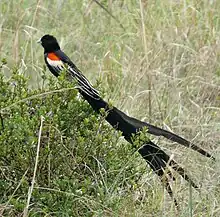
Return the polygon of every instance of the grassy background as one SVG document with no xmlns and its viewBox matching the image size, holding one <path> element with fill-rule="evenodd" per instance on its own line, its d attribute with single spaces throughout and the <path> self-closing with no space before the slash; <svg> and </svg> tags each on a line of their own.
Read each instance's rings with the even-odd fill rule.
<svg viewBox="0 0 220 217">
<path fill-rule="evenodd" d="M 220 36 L 220 2 L 208 0 L 165 0 L 161 1 L 133 0 L 104 0 L 100 2 L 119 20 L 114 20 L 100 7 L 94 1 L 84 0 L 34 1 L 30 0 L 10 1 L 1 0 L 0 5 L 0 50 L 1 58 L 6 58 L 8 63 L 3 69 L 3 74 L 10 76 L 10 69 L 17 65 L 18 72 L 30 77 L 29 87 L 40 88 L 42 84 L 41 76 L 44 70 L 43 49 L 35 42 L 46 33 L 53 34 L 60 41 L 61 47 L 91 81 L 101 80 L 101 86 L 106 92 L 106 99 L 130 115 L 157 125 L 181 135 L 212 153 L 219 160 L 220 120 L 220 67 L 219 62 Z M 214 163 L 195 153 L 166 140 L 156 138 L 156 142 L 168 152 L 173 154 L 176 159 L 184 166 L 197 183 L 201 184 L 201 193 L 192 190 L 193 216 L 220 216 L 219 180 L 220 174 L 218 161 Z M 148 171 L 142 178 L 143 187 L 129 193 L 133 196 L 120 200 L 120 212 L 115 211 L 117 207 L 105 205 L 110 211 L 105 215 L 116 216 L 177 216 L 169 198 L 162 188 L 158 179 L 152 172 Z M 181 210 L 178 216 L 189 216 L 189 187 L 184 183 L 180 182 L 175 187 L 175 193 L 181 201 Z M 96 210 L 94 215 L 104 215 L 101 211 Z M 136 156 L 136 160 L 143 162 Z M 57 214 L 47 213 L 52 216 Z M 146 190 L 146 182 L 149 187 Z M 119 198 L 123 195 L 115 195 Z"/>
</svg>

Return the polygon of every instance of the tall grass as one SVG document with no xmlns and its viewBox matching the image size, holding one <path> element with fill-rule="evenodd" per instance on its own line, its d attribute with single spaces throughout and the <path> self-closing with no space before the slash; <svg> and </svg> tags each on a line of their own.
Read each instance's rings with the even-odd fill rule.
<svg viewBox="0 0 220 217">
<path fill-rule="evenodd" d="M 181 203 L 181 211 L 177 216 L 220 216 L 220 208 L 219 184 L 220 176 L 219 165 L 220 125 L 220 27 L 220 1 L 211 0 L 165 0 L 161 1 L 139 0 L 106 0 L 100 1 L 120 22 L 114 19 L 102 8 L 92 0 L 63 0 L 39 1 L 27 0 L 12 1 L 1 0 L 0 5 L 0 50 L 1 58 L 5 58 L 8 63 L 3 69 L 5 75 L 10 76 L 10 68 L 16 65 L 19 69 L 18 73 L 23 74 L 30 77 L 29 87 L 37 88 L 42 86 L 42 75 L 44 71 L 43 50 L 36 42 L 41 36 L 48 33 L 56 36 L 65 52 L 92 82 L 101 81 L 101 86 L 106 92 L 105 98 L 130 115 L 157 125 L 181 135 L 212 153 L 217 158 L 217 162 L 212 162 L 186 149 L 161 138 L 155 140 L 165 150 L 176 158 L 187 170 L 194 179 L 201 187 L 201 192 L 189 191 L 190 186 L 180 180 L 173 187 Z M 120 206 L 119 216 L 159 216 L 154 211 L 156 205 L 161 216 L 176 216 L 175 210 L 172 206 L 169 198 L 162 188 L 159 181 L 155 175 L 150 172 L 144 174 L 140 182 L 144 186 L 133 191 L 133 195 L 125 199 Z M 117 215 L 111 212 L 104 215 Z M 120 197 L 120 195 L 112 195 L 112 197 Z M 146 185 L 150 186 L 146 192 Z"/>
</svg>

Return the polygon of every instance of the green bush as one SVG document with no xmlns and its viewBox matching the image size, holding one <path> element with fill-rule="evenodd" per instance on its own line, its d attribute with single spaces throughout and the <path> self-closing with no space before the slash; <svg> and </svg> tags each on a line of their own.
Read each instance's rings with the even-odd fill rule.
<svg viewBox="0 0 220 217">
<path fill-rule="evenodd" d="M 74 85 L 64 80 L 62 75 L 57 81 L 42 75 L 44 81 L 41 88 L 34 90 L 28 87 L 28 78 L 19 73 L 17 69 L 13 69 L 11 77 L 7 78 L 0 74 L 0 91 L 1 125 L 0 148 L 0 204 L 8 204 L 4 211 L 4 215 L 16 216 L 23 212 L 26 205 L 28 190 L 31 184 L 35 164 L 41 116 L 44 116 L 43 128 L 41 138 L 38 164 L 34 188 L 29 208 L 30 214 L 37 215 L 54 213 L 51 215 L 84 216 L 96 213 L 102 215 L 103 212 L 108 212 L 119 209 L 121 200 L 126 197 L 135 185 L 141 170 L 137 171 L 135 159 L 139 155 L 133 155 L 132 146 L 120 139 L 121 135 L 105 122 L 104 116 L 95 114 L 87 102 L 78 96 L 78 92 L 74 89 Z"/>
</svg>

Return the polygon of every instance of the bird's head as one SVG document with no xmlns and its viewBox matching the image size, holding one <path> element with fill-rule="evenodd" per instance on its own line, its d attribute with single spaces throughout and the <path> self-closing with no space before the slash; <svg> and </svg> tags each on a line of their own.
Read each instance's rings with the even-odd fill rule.
<svg viewBox="0 0 220 217">
<path fill-rule="evenodd" d="M 58 43 L 56 38 L 54 36 L 47 34 L 45 35 L 36 42 L 40 43 L 42 45 L 46 53 L 52 52 L 60 49 L 60 47 Z"/>
</svg>

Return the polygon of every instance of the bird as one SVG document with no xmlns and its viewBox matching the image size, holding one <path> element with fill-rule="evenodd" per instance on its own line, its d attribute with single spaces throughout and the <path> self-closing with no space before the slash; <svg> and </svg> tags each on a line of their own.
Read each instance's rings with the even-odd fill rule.
<svg viewBox="0 0 220 217">
<path fill-rule="evenodd" d="M 157 136 L 162 136 L 172 141 L 198 152 L 208 158 L 215 160 L 215 159 L 211 154 L 194 144 L 178 135 L 148 123 L 129 116 L 122 111 L 106 102 L 100 95 L 99 91 L 95 89 L 92 85 L 66 54 L 62 51 L 56 38 L 52 35 L 46 34 L 38 40 L 44 49 L 44 59 L 47 66 L 52 74 L 57 77 L 61 74 L 63 70 L 66 70 L 71 79 L 75 80 L 78 84 L 77 89 L 82 96 L 91 106 L 95 112 L 99 113 L 102 108 L 106 113 L 106 121 L 115 129 L 121 132 L 125 139 L 130 143 L 134 145 L 134 135 L 138 135 L 142 130 L 146 128 L 148 133 Z M 177 200 L 173 194 L 173 191 L 170 184 L 170 181 L 175 180 L 172 170 L 176 171 L 181 176 L 196 189 L 199 188 L 195 182 L 190 178 L 182 167 L 155 143 L 148 138 L 141 142 L 138 152 L 151 168 L 159 177 L 162 183 L 170 196 L 173 200 L 176 207 L 178 208 L 178 204 Z"/>
</svg>

